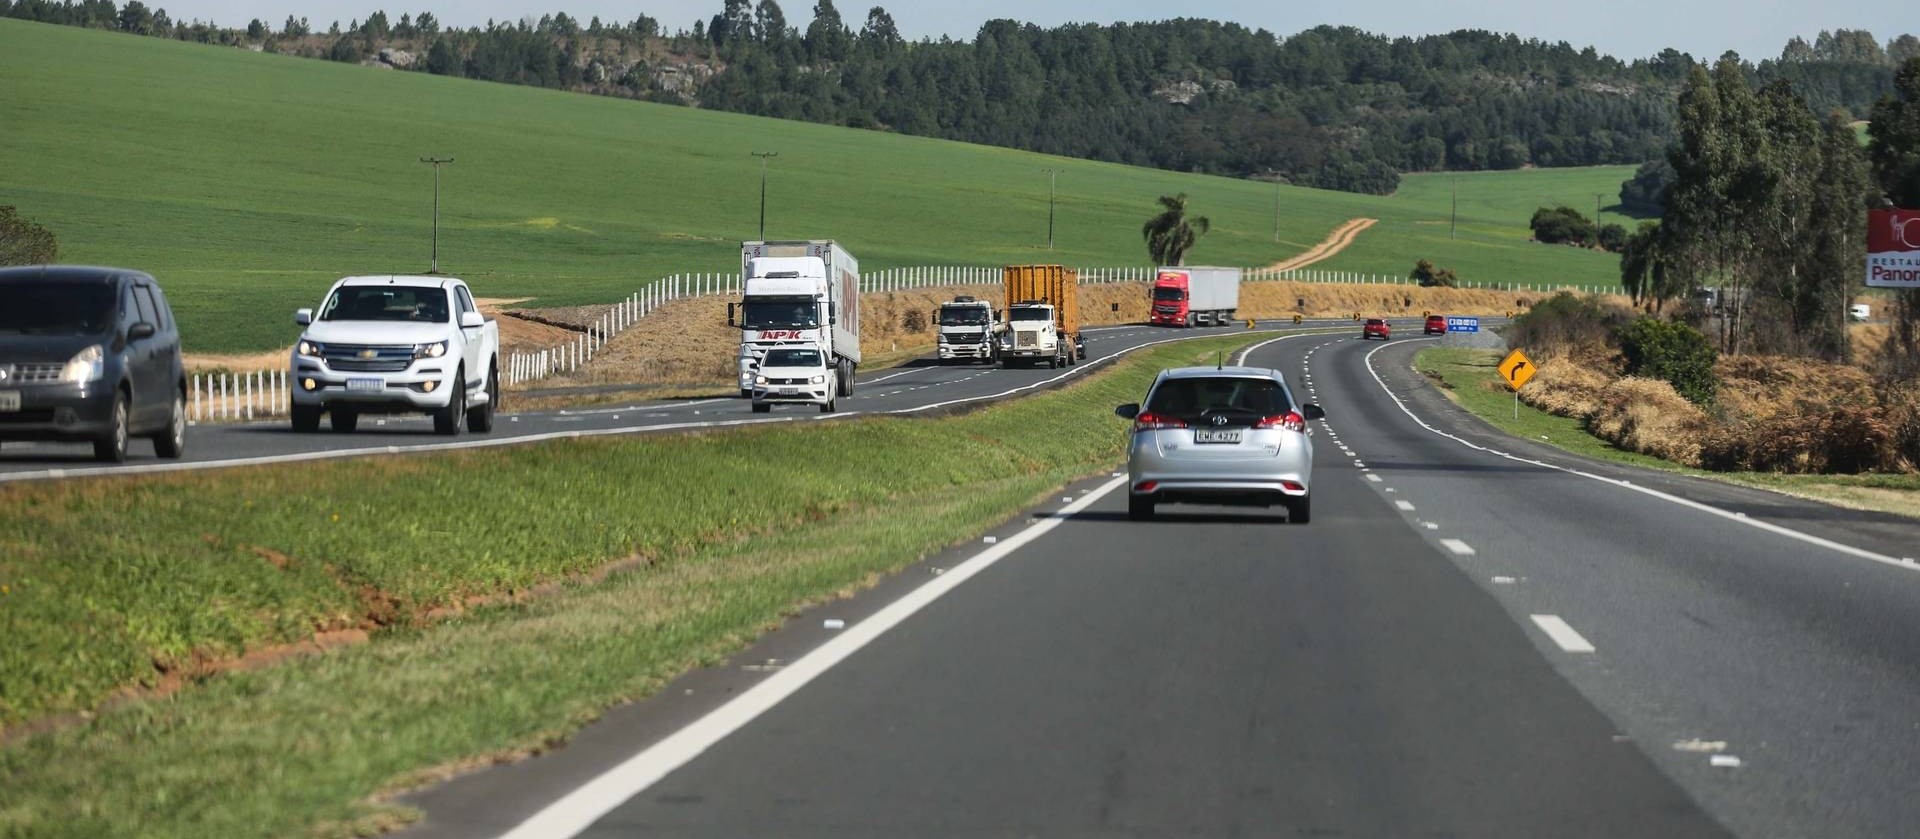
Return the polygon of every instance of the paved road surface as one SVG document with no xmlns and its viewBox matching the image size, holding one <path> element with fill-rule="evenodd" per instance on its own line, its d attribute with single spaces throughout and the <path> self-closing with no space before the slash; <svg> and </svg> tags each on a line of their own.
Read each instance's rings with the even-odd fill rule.
<svg viewBox="0 0 1920 839">
<path fill-rule="evenodd" d="M 852 396 L 839 399 L 838 414 L 825 416 L 812 407 L 778 406 L 768 415 L 752 415 L 748 400 L 733 397 L 645 402 L 578 410 L 502 414 L 493 433 L 455 438 L 434 435 L 428 417 L 365 417 L 357 433 L 337 434 L 325 429 L 311 434 L 294 433 L 285 419 L 258 423 L 196 425 L 187 431 L 187 455 L 182 461 L 159 460 L 146 440 L 133 441 L 128 463 L 107 467 L 93 461 L 91 444 L 0 443 L 0 482 L 201 468 L 408 450 L 499 445 L 580 434 L 628 433 L 637 430 L 774 422 L 811 421 L 874 413 L 911 413 L 945 405 L 1013 396 L 1100 369 L 1103 361 L 1152 342 L 1245 331 L 1244 326 L 1177 330 L 1140 326 L 1088 329 L 1088 359 L 1075 366 L 1056 370 L 1044 367 L 1005 369 L 983 365 L 941 366 L 929 359 L 903 367 L 860 374 Z M 1276 321 L 1259 325 L 1262 331 L 1358 328 L 1345 321 L 1318 320 L 1299 325 Z"/>
<path fill-rule="evenodd" d="M 1300 836 L 1333 837 L 1885 837 L 1914 834 L 1920 811 L 1910 780 L 1920 768 L 1920 573 L 1899 559 L 1920 531 L 1906 520 L 1583 460 L 1501 436 L 1451 406 L 1407 366 L 1420 341 L 1367 344 L 1343 335 L 1290 337 L 1255 350 L 1250 361 L 1283 369 L 1329 413 L 1317 430 L 1314 523 L 1290 526 L 1282 513 L 1174 506 L 1153 523 L 1127 522 L 1118 481 L 1102 476 L 995 532 L 996 544 L 961 546 L 890 579 L 869 594 L 808 612 L 724 666 L 687 675 L 651 700 L 615 710 L 559 753 L 463 778 L 416 796 L 428 819 L 404 835 L 652 837 Z"/>
</svg>

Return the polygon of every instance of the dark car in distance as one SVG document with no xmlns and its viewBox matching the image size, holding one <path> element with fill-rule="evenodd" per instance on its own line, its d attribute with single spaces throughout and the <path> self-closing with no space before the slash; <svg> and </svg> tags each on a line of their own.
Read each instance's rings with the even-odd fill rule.
<svg viewBox="0 0 1920 839">
<path fill-rule="evenodd" d="M 131 436 L 150 436 L 159 457 L 178 458 L 184 453 L 185 380 L 179 332 L 164 295 L 151 275 L 126 269 L 76 266 L 0 267 L 0 441 L 40 440 L 92 442 L 97 460 L 123 462 Z"/>
</svg>

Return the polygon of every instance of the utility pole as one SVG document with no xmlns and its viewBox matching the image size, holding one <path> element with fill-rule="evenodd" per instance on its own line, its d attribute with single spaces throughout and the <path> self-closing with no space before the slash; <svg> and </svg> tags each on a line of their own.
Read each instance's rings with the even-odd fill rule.
<svg viewBox="0 0 1920 839">
<path fill-rule="evenodd" d="M 1269 168 L 1265 171 L 1273 181 L 1275 188 L 1275 202 L 1273 240 L 1277 243 L 1281 241 L 1280 236 L 1280 226 L 1282 195 L 1281 191 L 1282 181 L 1277 170 Z"/>
<path fill-rule="evenodd" d="M 1452 199 L 1450 219 L 1450 240 L 1456 239 L 1457 223 L 1457 192 L 1458 178 L 1456 176 L 1451 179 L 1452 189 Z"/>
<path fill-rule="evenodd" d="M 429 273 L 439 274 L 437 259 L 438 207 L 438 177 L 441 165 L 454 163 L 454 159 L 450 157 L 443 159 L 429 156 L 420 158 L 420 162 L 432 165 L 434 172 L 432 259 Z"/>
<path fill-rule="evenodd" d="M 1604 193 L 1596 193 L 1594 196 L 1596 200 L 1596 212 L 1593 220 L 1594 238 L 1594 243 L 1595 247 L 1600 247 L 1600 230 L 1602 225 L 1600 216 L 1603 197 Z"/>
<path fill-rule="evenodd" d="M 765 219 L 767 172 L 767 163 L 769 159 L 778 156 L 778 152 L 750 152 L 751 155 L 760 159 L 762 163 L 762 174 L 760 192 L 760 204 L 759 237 L 761 241 L 765 241 Z"/>
<path fill-rule="evenodd" d="M 1055 187 L 1058 175 L 1062 170 L 1054 168 L 1045 168 L 1042 172 L 1049 175 L 1049 206 L 1048 229 L 1048 248 L 1051 252 L 1054 248 L 1055 212 Z"/>
</svg>

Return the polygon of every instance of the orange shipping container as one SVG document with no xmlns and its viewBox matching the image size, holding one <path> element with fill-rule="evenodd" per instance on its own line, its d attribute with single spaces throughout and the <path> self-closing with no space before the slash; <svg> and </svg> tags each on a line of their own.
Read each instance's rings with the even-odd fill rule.
<svg viewBox="0 0 1920 839">
<path fill-rule="evenodd" d="M 1072 269 L 1059 265 L 1014 265 L 1006 267 L 1004 272 L 1005 304 L 1008 308 L 1023 301 L 1036 300 L 1052 304 L 1056 310 L 1056 326 L 1062 334 L 1071 336 L 1075 342 L 1079 343 L 1080 321 L 1077 275 Z"/>
</svg>

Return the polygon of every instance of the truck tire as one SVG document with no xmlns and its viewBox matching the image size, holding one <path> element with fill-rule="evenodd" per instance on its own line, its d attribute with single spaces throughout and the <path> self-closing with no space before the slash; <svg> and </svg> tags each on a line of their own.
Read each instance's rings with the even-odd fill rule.
<svg viewBox="0 0 1920 839">
<path fill-rule="evenodd" d="M 1128 501 L 1128 516 L 1130 520 L 1139 521 L 1150 520 L 1154 515 L 1156 503 L 1153 497 L 1149 495 L 1130 495 Z"/>
<path fill-rule="evenodd" d="M 457 368 L 453 378 L 449 400 L 446 406 L 432 413 L 435 433 L 444 436 L 457 436 L 461 433 L 465 410 L 465 390 L 464 366 Z"/>
<path fill-rule="evenodd" d="M 751 390 L 746 388 L 741 388 L 739 391 L 739 396 L 742 398 L 751 398 Z"/>
<path fill-rule="evenodd" d="M 836 404 L 835 400 L 829 400 L 829 401 L 820 405 L 820 413 L 832 413 L 836 411 Z"/>
<path fill-rule="evenodd" d="M 319 406 L 306 406 L 295 403 L 290 405 L 289 410 L 293 431 L 301 433 L 312 433 L 318 430 L 322 411 Z"/>
<path fill-rule="evenodd" d="M 493 430 L 495 417 L 500 399 L 497 373 L 497 369 L 490 371 L 486 385 L 487 401 L 482 405 L 469 409 L 466 414 L 466 421 L 468 430 L 475 433 L 489 433 Z"/>
<path fill-rule="evenodd" d="M 184 430 L 186 426 L 185 407 L 185 397 L 183 392 L 176 390 L 170 410 L 170 417 L 166 426 L 152 438 L 157 456 L 162 458 L 177 459 L 184 455 Z"/>
<path fill-rule="evenodd" d="M 769 413 L 770 411 L 771 405 L 767 403 L 755 403 L 751 405 L 751 411 L 754 413 Z"/>
<path fill-rule="evenodd" d="M 330 424 L 333 431 L 339 433 L 350 433 L 356 430 L 359 414 L 351 409 L 335 408 L 330 411 Z"/>
</svg>

